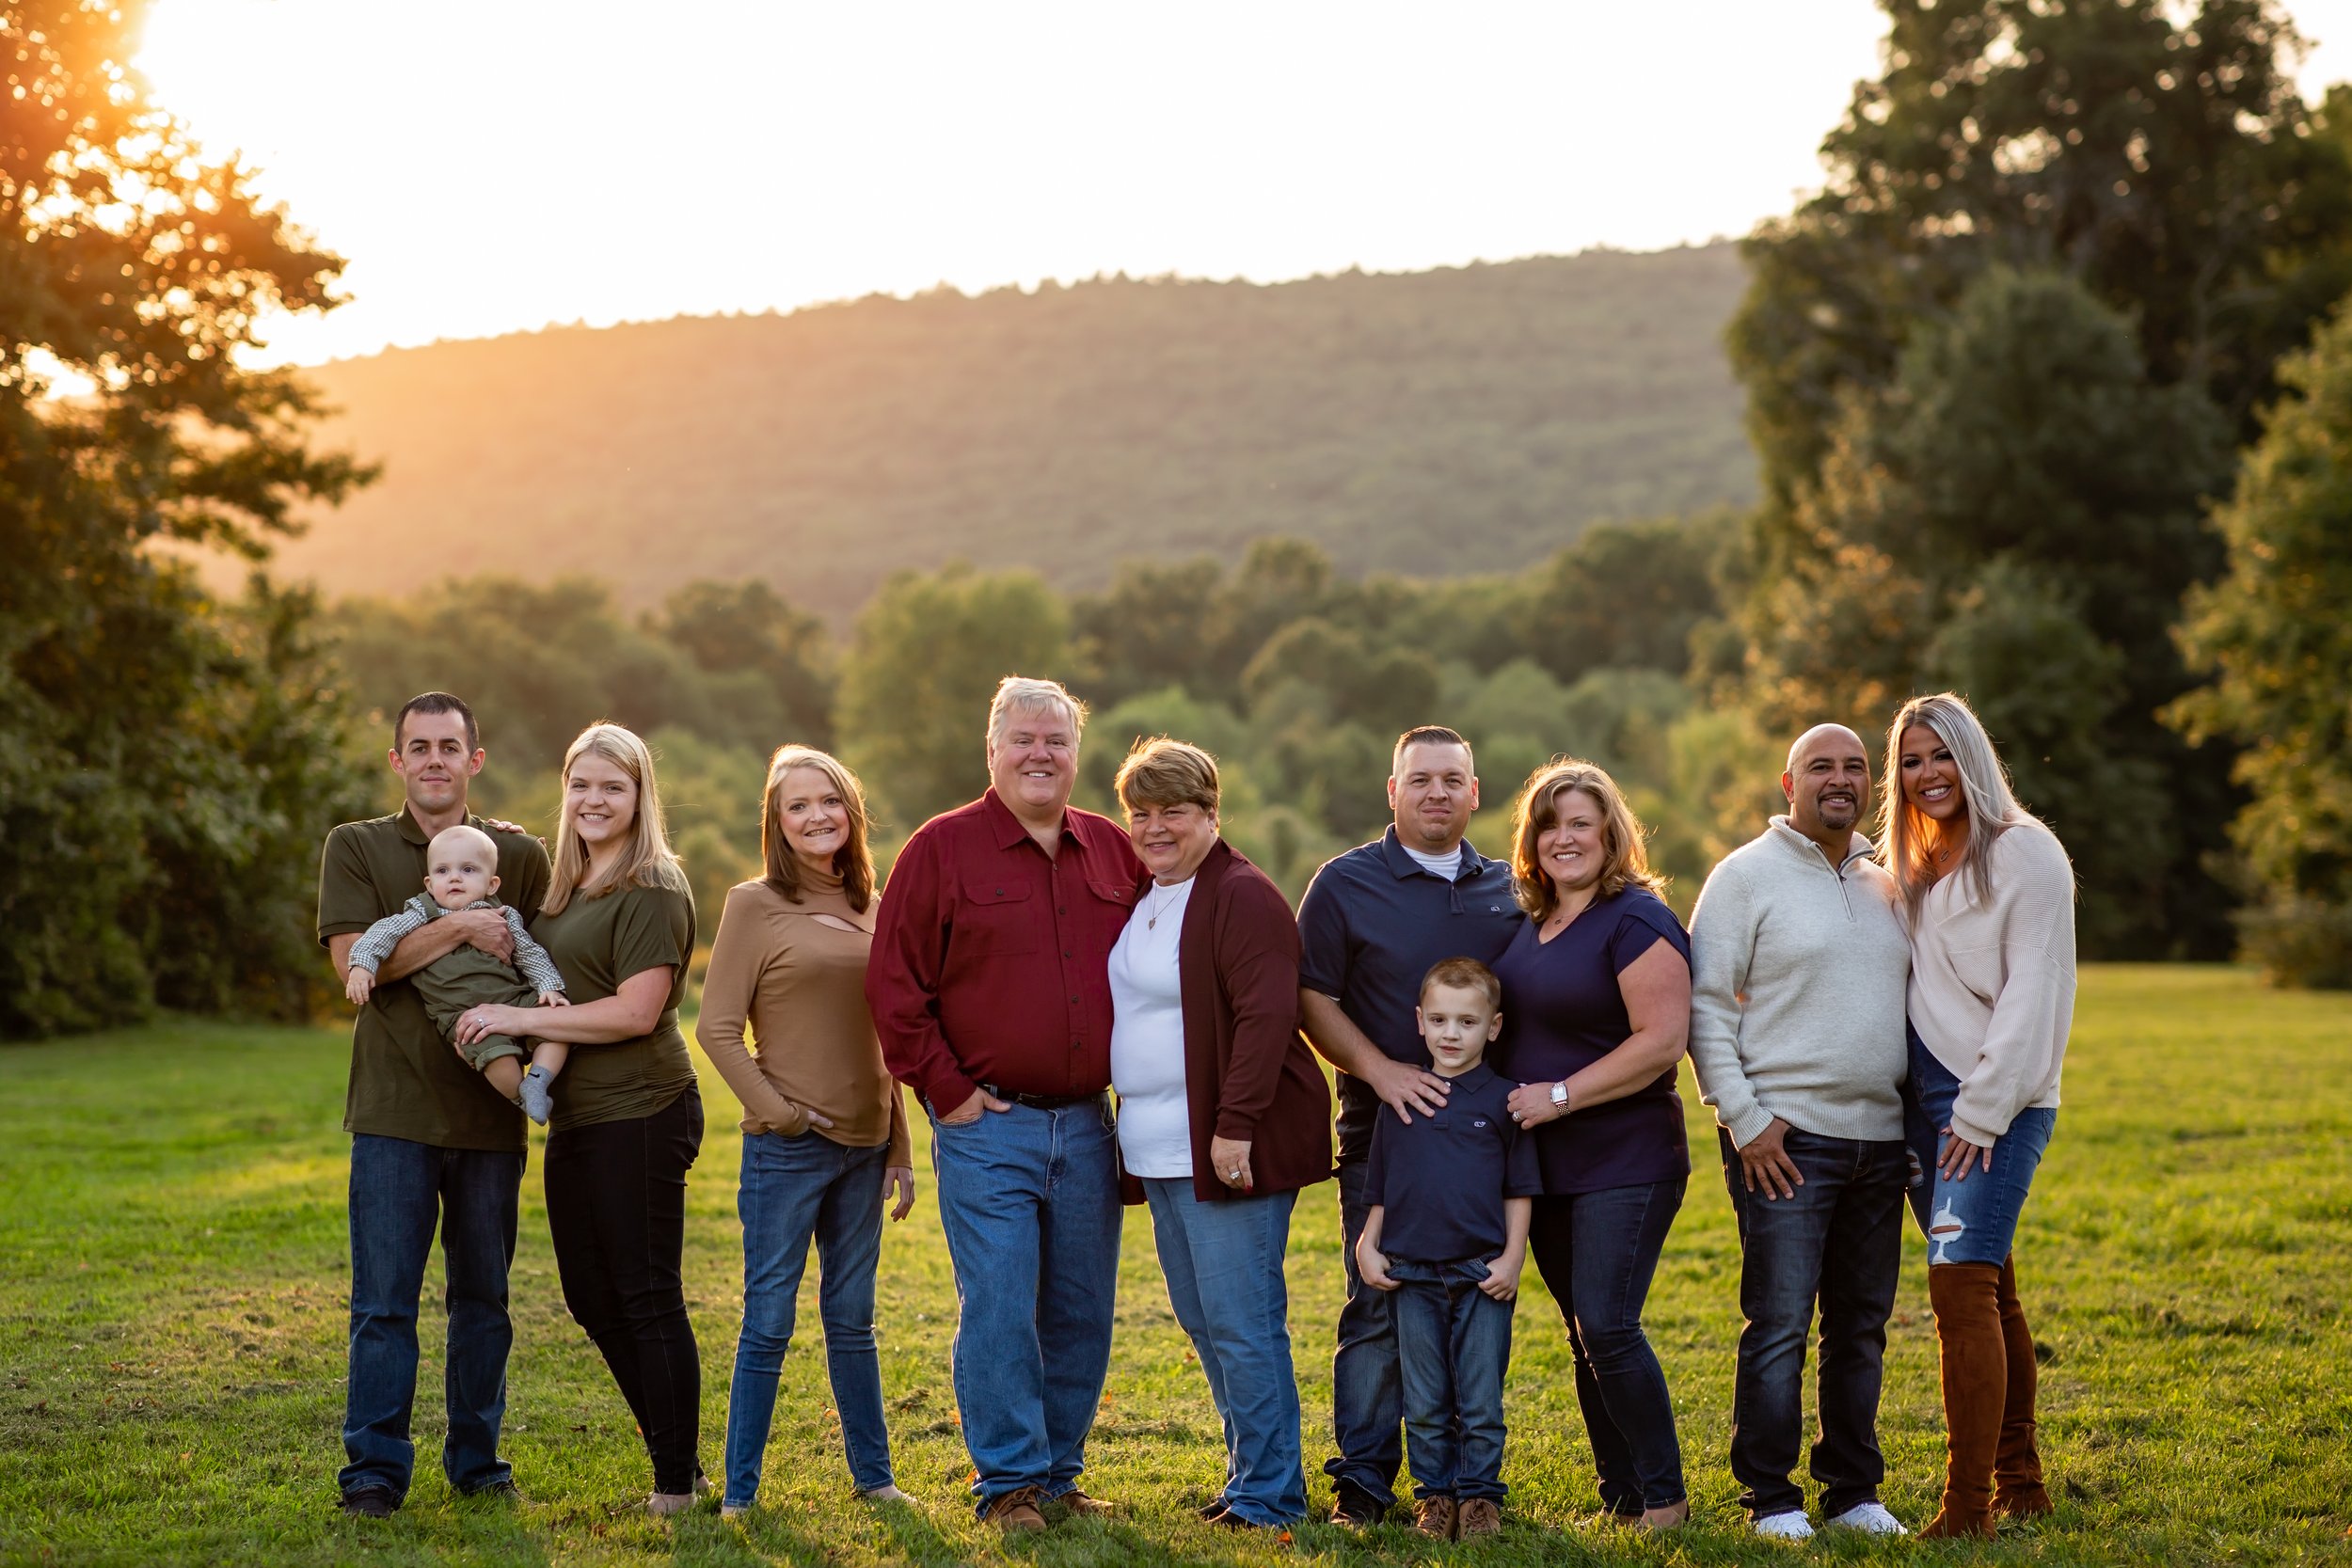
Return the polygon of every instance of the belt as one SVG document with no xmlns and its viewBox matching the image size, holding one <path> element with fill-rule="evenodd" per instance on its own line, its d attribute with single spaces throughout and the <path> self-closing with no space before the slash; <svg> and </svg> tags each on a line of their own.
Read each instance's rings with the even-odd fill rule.
<svg viewBox="0 0 2352 1568">
<path fill-rule="evenodd" d="M 1095 1091 L 1090 1093 L 1060 1096 L 1029 1094 L 1010 1091 L 994 1085 L 983 1083 L 979 1086 L 985 1093 L 1016 1105 L 1041 1110 L 1055 1110 L 1088 1104 L 1101 1104 L 1105 1091 Z"/>
</svg>

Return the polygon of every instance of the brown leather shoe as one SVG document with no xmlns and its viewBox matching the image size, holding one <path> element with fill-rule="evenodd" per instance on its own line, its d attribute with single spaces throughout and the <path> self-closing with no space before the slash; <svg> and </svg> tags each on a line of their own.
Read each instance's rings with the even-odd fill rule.
<svg viewBox="0 0 2352 1568">
<path fill-rule="evenodd" d="M 1114 1512 L 1115 1505 L 1107 1501 L 1092 1497 L 1076 1488 L 1051 1500 L 1050 1506 L 1059 1506 L 1074 1516 L 1105 1516 Z"/>
<path fill-rule="evenodd" d="M 1499 1505 L 1493 1498 L 1474 1497 L 1462 1500 L 1458 1506 L 1456 1521 L 1456 1539 L 1466 1541 L 1474 1537 L 1499 1534 L 1502 1526 Z"/>
<path fill-rule="evenodd" d="M 1442 1496 L 1422 1498 L 1417 1505 L 1416 1529 L 1421 1533 L 1435 1540 L 1450 1541 L 1454 1539 L 1457 1517 L 1456 1499 Z"/>
<path fill-rule="evenodd" d="M 2008 1391 L 2006 1352 L 1997 1297 L 2000 1270 L 1989 1264 L 1931 1264 L 1928 1283 L 1938 1339 L 1942 1393 L 1947 1430 L 1947 1476 L 1938 1515 L 1917 1533 L 1920 1540 L 1990 1538 L 1995 1531 L 1990 1501 Z"/>
<path fill-rule="evenodd" d="M 1039 1505 L 1042 1496 L 1036 1486 L 1024 1486 L 1001 1495 L 990 1500 L 982 1516 L 984 1521 L 994 1525 L 1006 1535 L 1031 1533 L 1044 1529 L 1047 1525 Z"/>
</svg>

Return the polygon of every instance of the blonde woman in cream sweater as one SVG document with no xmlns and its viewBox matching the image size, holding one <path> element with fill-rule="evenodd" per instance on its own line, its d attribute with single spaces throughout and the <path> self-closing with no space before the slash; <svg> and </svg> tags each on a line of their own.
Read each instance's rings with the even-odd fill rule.
<svg viewBox="0 0 2352 1568">
<path fill-rule="evenodd" d="M 1909 1134 L 1926 1179 L 1914 1188 L 1914 1206 L 1928 1239 L 1930 1292 L 1936 1323 L 1947 1434 L 1947 1475 L 1939 1515 L 1919 1533 L 1925 1539 L 1992 1536 L 1997 1513 L 2025 1518 L 2050 1513 L 2035 1437 L 2036 1364 L 2010 1250 L 2025 1200 L 2054 1128 L 2076 983 L 2073 867 L 2055 835 L 2017 802 L 1987 733 L 1962 697 L 1944 693 L 1912 699 L 1895 716 L 1886 745 L 1879 851 L 1902 895 L 1911 931 Z"/>
<path fill-rule="evenodd" d="M 878 905 L 862 789 L 846 766 L 812 747 L 785 746 L 772 756 L 763 802 L 762 841 L 766 876 L 731 889 L 710 957 L 697 1034 L 704 1051 L 744 1105 L 739 1207 L 745 1246 L 744 1310 L 730 1393 L 723 1514 L 735 1517 L 755 1503 L 783 1359 L 794 1330 L 797 1294 L 812 1241 L 821 1260 L 818 1300 L 830 1380 L 853 1486 L 865 1498 L 902 1501 L 893 1477 L 873 1322 L 883 1205 L 902 1220 L 915 1198 L 908 1124 L 899 1088 L 885 1068 L 863 988 Z"/>
</svg>

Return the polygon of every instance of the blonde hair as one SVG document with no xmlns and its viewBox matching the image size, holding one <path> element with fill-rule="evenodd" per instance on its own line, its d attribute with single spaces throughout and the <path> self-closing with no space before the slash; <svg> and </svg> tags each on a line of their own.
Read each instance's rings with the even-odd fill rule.
<svg viewBox="0 0 2352 1568">
<path fill-rule="evenodd" d="M 1964 875 L 1979 903 L 1990 896 L 1989 857 L 1994 842 L 2011 826 L 2036 820 L 2015 799 L 2010 778 L 1985 728 L 1962 695 L 1947 692 L 1911 698 L 1899 709 L 1890 723 L 1883 758 L 1876 856 L 1895 879 L 1914 917 L 1933 881 L 1932 850 L 1936 833 L 1926 816 L 1906 800 L 1899 779 L 1902 735 L 1915 725 L 1930 728 L 1952 755 L 1966 813 L 1967 840 L 1961 860 L 1949 875 Z"/>
<path fill-rule="evenodd" d="M 1660 894 L 1666 882 L 1647 866 L 1645 833 L 1610 774 L 1591 762 L 1561 757 L 1535 770 L 1524 786 L 1514 808 L 1512 865 L 1515 895 L 1521 908 L 1538 923 L 1549 918 L 1560 903 L 1557 886 L 1540 864 L 1536 839 L 1559 820 L 1558 797 L 1568 790 L 1581 790 L 1600 806 L 1603 818 L 1603 863 L 1597 884 L 1597 896 L 1613 896 L 1630 886 Z"/>
<path fill-rule="evenodd" d="M 863 913 L 872 901 L 874 868 L 868 842 L 869 816 L 860 782 L 851 770 L 827 752 L 805 745 L 789 744 L 777 748 L 771 760 L 762 804 L 761 841 L 766 880 L 790 902 L 800 903 L 803 864 L 781 831 L 781 797 L 788 773 L 797 768 L 810 768 L 822 774 L 844 802 L 849 819 L 848 841 L 834 853 L 834 869 L 842 879 L 844 895 L 852 910 Z"/>
<path fill-rule="evenodd" d="M 1010 720 L 1016 713 L 1044 709 L 1056 710 L 1071 724 L 1073 747 L 1081 736 L 1087 717 L 1087 707 L 1060 683 L 1050 679 L 1007 675 L 1001 680 L 990 705 L 986 739 L 992 750 L 1009 730 Z"/>
<path fill-rule="evenodd" d="M 1141 805 L 1169 806 L 1186 803 L 1198 805 L 1212 817 L 1217 815 L 1220 794 L 1218 768 L 1214 756 L 1199 747 L 1163 736 L 1136 741 L 1116 775 L 1113 787 L 1123 807 L 1132 815 Z"/>
<path fill-rule="evenodd" d="M 574 766 L 591 752 L 618 768 L 636 783 L 638 795 L 628 841 L 619 857 L 593 880 L 585 880 L 589 859 L 587 847 L 578 834 L 568 809 L 560 811 L 544 913 L 560 913 L 575 896 L 597 898 L 624 888 L 647 885 L 685 888 L 677 857 L 669 845 L 660 801 L 653 755 L 644 740 L 628 729 L 607 721 L 589 725 L 566 750 L 560 775 L 567 791 Z"/>
</svg>

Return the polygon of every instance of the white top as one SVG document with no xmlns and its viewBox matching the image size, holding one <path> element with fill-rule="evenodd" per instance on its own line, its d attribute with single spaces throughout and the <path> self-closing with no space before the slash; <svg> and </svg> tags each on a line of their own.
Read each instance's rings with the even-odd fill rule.
<svg viewBox="0 0 2352 1568">
<path fill-rule="evenodd" d="M 1902 1136 L 1901 1085 L 1908 1072 L 1904 1010 L 1910 955 L 1896 882 L 1873 861 L 1868 839 L 1855 832 L 1842 865 L 1832 866 L 1823 848 L 1777 816 L 1762 835 L 1726 856 L 1708 876 L 1692 920 L 1692 990 L 1689 1049 L 1703 1094 L 1737 1147 L 1744 1147 L 1778 1117 L 1817 1136 L 1889 1141 Z"/>
<path fill-rule="evenodd" d="M 1141 1179 L 1190 1178 L 1193 1171 L 1180 985 L 1179 941 L 1193 879 L 1178 884 L 1147 888 L 1110 956 L 1108 974 L 1115 1013 L 1110 1050 L 1112 1083 L 1119 1096 L 1118 1138 L 1126 1171 Z"/>
<path fill-rule="evenodd" d="M 1419 851 L 1400 842 L 1400 847 L 1425 871 L 1450 881 L 1457 879 L 1462 863 L 1462 845 L 1458 845 L 1451 851 L 1432 854 Z"/>
<path fill-rule="evenodd" d="M 1951 1115 L 1952 1130 L 1973 1144 L 1991 1145 L 2023 1108 L 2056 1107 L 2076 988 L 2074 874 L 2057 836 L 2038 821 L 2026 820 L 2005 829 L 1988 848 L 1989 898 L 1979 904 L 1971 877 L 1959 869 L 1946 875 L 1924 895 L 1914 932 L 1908 1014 L 1923 1043 L 1962 1083 Z"/>
</svg>

